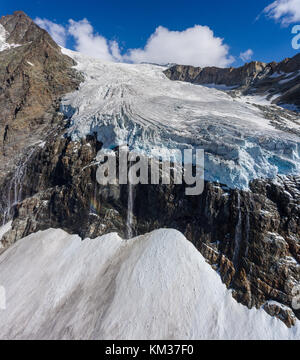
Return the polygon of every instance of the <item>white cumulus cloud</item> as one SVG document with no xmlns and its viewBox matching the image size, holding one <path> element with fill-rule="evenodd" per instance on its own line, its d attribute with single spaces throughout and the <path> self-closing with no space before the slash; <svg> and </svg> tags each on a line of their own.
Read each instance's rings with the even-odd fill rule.
<svg viewBox="0 0 300 360">
<path fill-rule="evenodd" d="M 209 27 L 205 26 L 196 25 L 183 31 L 172 31 L 160 25 L 149 38 L 144 48 L 130 49 L 124 54 L 121 53 L 120 47 L 117 41 L 110 41 L 103 36 L 95 32 L 93 27 L 90 22 L 86 19 L 75 21 L 71 19 L 66 27 L 56 24 L 49 20 L 38 18 L 34 21 L 40 26 L 47 30 L 54 39 L 59 45 L 66 46 L 66 41 L 68 36 L 73 38 L 75 42 L 75 50 L 92 57 L 99 58 L 106 61 L 129 62 L 135 63 L 148 62 L 161 64 L 174 63 L 198 66 L 215 66 L 226 67 L 236 60 L 229 53 L 229 46 L 225 44 L 223 39 L 215 36 L 213 32 Z"/>
<path fill-rule="evenodd" d="M 75 49 L 80 52 L 87 55 L 92 57 L 99 58 L 106 61 L 111 61 L 120 60 L 120 51 L 117 42 L 113 41 L 108 41 L 106 38 L 99 34 L 95 33 L 93 27 L 87 19 L 84 19 L 80 21 L 69 20 L 68 32 L 75 40 Z"/>
<path fill-rule="evenodd" d="M 275 1 L 265 8 L 263 12 L 269 17 L 277 21 L 280 21 L 283 25 L 287 25 L 300 21 L 300 0 L 277 0 Z"/>
<path fill-rule="evenodd" d="M 34 20 L 36 24 L 47 31 L 52 37 L 56 43 L 64 47 L 65 47 L 66 43 L 67 36 L 67 32 L 64 26 L 55 23 L 47 19 L 36 18 L 35 20 Z"/>
<path fill-rule="evenodd" d="M 254 53 L 252 49 L 249 49 L 244 52 L 240 53 L 240 57 L 244 62 L 249 61 L 252 57 Z"/>
<path fill-rule="evenodd" d="M 215 37 L 212 30 L 206 26 L 195 25 L 194 27 L 181 31 L 171 31 L 166 28 L 161 26 L 157 28 L 155 32 L 148 40 L 146 46 L 142 49 L 132 49 L 124 56 L 127 60 L 138 63 L 143 62 L 150 62 L 162 64 L 171 63 L 175 63 L 198 66 L 215 66 L 226 67 L 234 61 L 233 57 L 229 55 L 229 47 L 223 43 L 223 38 Z"/>
</svg>

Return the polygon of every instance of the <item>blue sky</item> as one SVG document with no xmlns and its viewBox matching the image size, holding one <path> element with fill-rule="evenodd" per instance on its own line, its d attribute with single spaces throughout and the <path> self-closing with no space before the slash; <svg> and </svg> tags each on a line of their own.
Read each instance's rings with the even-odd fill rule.
<svg viewBox="0 0 300 360">
<path fill-rule="evenodd" d="M 281 22 L 263 15 L 257 21 L 256 19 L 263 9 L 272 3 L 272 0 L 255 0 L 251 1 L 233 0 L 189 0 L 185 1 L 175 0 L 156 1 L 134 0 L 120 1 L 122 0 L 100 1 L 87 0 L 83 2 L 65 1 L 23 1 L 17 0 L 11 1 L 1 0 L 0 7 L 0 15 L 10 14 L 16 10 L 22 10 L 34 19 L 38 17 L 68 27 L 70 18 L 77 22 L 85 17 L 93 28 L 93 35 L 99 34 L 108 41 L 115 40 L 122 54 L 126 53 L 129 49 L 143 49 L 149 38 L 160 25 L 171 31 L 183 31 L 196 25 L 207 26 L 213 31 L 215 37 L 224 39 L 223 44 L 229 47 L 226 55 L 218 53 L 214 60 L 208 59 L 207 61 L 218 62 L 217 65 L 231 63 L 234 67 L 243 64 L 239 54 L 249 49 L 253 51 L 252 59 L 267 62 L 281 60 L 286 57 L 294 56 L 298 51 L 294 50 L 291 45 L 292 36 L 291 30 L 295 23 L 300 24 L 300 19 L 296 17 L 293 22 L 283 26 Z M 77 39 L 69 35 L 66 42 L 67 47 L 76 47 L 76 42 L 81 41 L 81 46 L 83 40 Z M 283 2 L 288 1 L 300 6 L 300 0 L 278 0 Z M 203 33 L 202 28 L 194 32 L 195 39 Z M 170 37 L 175 40 L 175 35 L 165 33 L 166 42 Z M 222 56 L 228 62 L 219 60 Z M 160 32 L 158 36 L 165 37 Z M 78 27 L 73 31 L 80 31 Z M 160 42 L 162 48 L 164 43 Z"/>
</svg>

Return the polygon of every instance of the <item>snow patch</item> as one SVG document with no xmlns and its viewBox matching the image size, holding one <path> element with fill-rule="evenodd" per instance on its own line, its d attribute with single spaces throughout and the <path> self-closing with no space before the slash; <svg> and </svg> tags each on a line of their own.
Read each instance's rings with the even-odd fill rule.
<svg viewBox="0 0 300 360">
<path fill-rule="evenodd" d="M 21 45 L 13 44 L 8 44 L 6 41 L 8 33 L 7 32 L 4 27 L 0 24 L 0 52 L 6 50 L 20 46 Z"/>
<path fill-rule="evenodd" d="M 40 148 L 44 148 L 46 146 L 46 142 L 45 141 L 41 141 L 38 145 Z"/>
<path fill-rule="evenodd" d="M 286 77 L 288 78 L 279 81 L 279 85 L 280 83 L 281 85 L 289 82 L 299 77 L 300 75 L 300 71 L 295 72 L 297 73 L 292 73 L 293 76 L 291 77 L 290 78 L 291 74 L 288 74 Z"/>
<path fill-rule="evenodd" d="M 287 74 L 283 73 L 279 72 L 280 73 L 276 72 L 274 73 L 268 77 L 273 79 L 276 78 L 281 77 Z"/>
</svg>

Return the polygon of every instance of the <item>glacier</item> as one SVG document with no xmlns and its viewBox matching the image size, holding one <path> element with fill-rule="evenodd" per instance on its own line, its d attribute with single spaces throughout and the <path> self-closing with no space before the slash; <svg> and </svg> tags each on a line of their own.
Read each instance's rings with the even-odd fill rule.
<svg viewBox="0 0 300 360">
<path fill-rule="evenodd" d="M 76 69 L 84 74 L 85 80 L 77 91 L 67 95 L 62 99 L 61 110 L 69 120 L 70 126 L 68 133 L 73 141 L 77 141 L 89 134 L 96 134 L 105 149 L 109 149 L 126 144 L 132 149 L 150 157 L 160 154 L 163 158 L 164 149 L 205 149 L 205 178 L 209 181 L 217 181 L 230 187 L 247 189 L 250 180 L 257 178 L 275 178 L 278 174 L 289 175 L 300 173 L 300 137 L 289 132 L 276 129 L 257 106 L 239 98 L 235 99 L 226 92 L 204 86 L 169 80 L 163 72 L 167 67 L 148 64 L 133 64 L 106 62 L 88 57 L 73 51 L 62 49 L 63 53 L 74 59 L 77 63 Z M 294 122 L 293 126 L 300 130 L 300 122 Z M 287 130 L 290 124 L 286 119 Z"/>
<path fill-rule="evenodd" d="M 170 229 L 163 229 L 126 241 L 122 240 L 116 233 L 106 235 L 93 240 L 87 239 L 83 241 L 76 235 L 70 235 L 59 229 L 50 229 L 29 236 L 19 241 L 0 256 L 0 285 L 6 289 L 6 311 L 0 311 L 0 339 L 96 339 L 125 340 L 152 339 L 150 340 L 202 339 L 300 339 L 299 320 L 294 328 L 288 329 L 280 320 L 271 317 L 262 309 L 249 309 L 236 302 L 219 277 L 193 245 L 180 232 Z"/>
</svg>

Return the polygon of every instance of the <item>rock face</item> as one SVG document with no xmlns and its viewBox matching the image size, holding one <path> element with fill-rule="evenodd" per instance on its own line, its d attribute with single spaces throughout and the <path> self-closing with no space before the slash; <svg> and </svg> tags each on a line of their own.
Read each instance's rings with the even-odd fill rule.
<svg viewBox="0 0 300 360">
<path fill-rule="evenodd" d="M 12 169 L 19 157 L 27 147 L 39 141 L 43 141 L 44 137 L 51 129 L 52 123 L 56 121 L 59 104 L 58 100 L 63 94 L 75 90 L 82 78 L 71 67 L 75 65 L 73 60 L 62 54 L 60 48 L 52 39 L 47 32 L 38 27 L 31 19 L 21 12 L 17 12 L 13 15 L 2 17 L 0 23 L 5 29 L 8 43 L 12 43 L 22 45 L 0 52 L 0 139 L 1 143 L 0 158 L 0 171 L 2 175 L 7 175 L 8 170 Z"/>
<path fill-rule="evenodd" d="M 274 62 L 267 64 L 255 61 L 247 64 L 239 68 L 228 68 L 224 69 L 215 67 L 199 68 L 191 66 L 175 65 L 164 72 L 171 80 L 184 81 L 190 82 L 194 84 L 207 85 L 207 84 L 222 85 L 239 90 L 243 95 L 252 94 L 263 94 L 271 98 L 276 97 L 272 99 L 274 104 L 287 104 L 300 105 L 300 86 L 299 82 L 300 76 L 300 54 L 297 54 L 295 57 L 286 59 L 279 63 Z"/>
<path fill-rule="evenodd" d="M 234 297 L 249 308 L 262 306 L 266 301 L 272 300 L 289 307 L 289 311 L 274 311 L 289 327 L 300 314 L 291 310 L 293 288 L 300 280 L 300 245 L 299 241 L 300 227 L 300 177 L 295 177 L 278 178 L 276 183 L 266 180 L 256 180 L 251 183 L 251 191 L 230 190 L 222 185 L 206 182 L 204 194 L 194 197 L 186 197 L 184 186 L 141 185 L 134 187 L 133 234 L 137 235 L 164 227 L 178 229 L 189 239 L 220 274 L 223 281 L 228 287 L 234 289 Z M 44 147 L 33 153 L 22 181 L 22 201 L 12 208 L 13 224 L 11 232 L 4 236 L 3 243 L 6 247 L 18 240 L 34 232 L 51 228 L 62 228 L 70 233 L 92 238 L 112 232 L 118 232 L 122 237 L 127 235 L 127 214 L 128 190 L 127 186 L 121 185 L 103 187 L 97 184 L 96 179 L 97 166 L 92 164 L 101 145 L 93 136 L 79 142 L 74 142 L 56 135 L 48 140 Z"/>
<path fill-rule="evenodd" d="M 282 304 L 271 301 L 265 304 L 263 308 L 270 315 L 274 317 L 274 316 L 282 320 L 289 327 L 290 327 L 294 326 L 296 322 L 296 318 L 293 312 L 290 308 L 283 306 Z"/>
<path fill-rule="evenodd" d="M 176 65 L 165 71 L 166 75 L 173 80 L 186 81 L 191 82 L 197 84 L 221 84 L 229 87 L 234 86 L 250 85 L 248 84 L 261 72 L 266 68 L 266 64 L 259 62 L 253 62 L 239 68 L 225 68 L 223 69 L 215 67 L 211 67 L 201 68 L 197 67 L 180 65 Z"/>
<path fill-rule="evenodd" d="M 35 25 L 25 14 L 18 12 L 11 16 L 1 18 L 0 23 L 8 33 L 7 41 L 20 46 L 0 52 L 0 138 L 2 142 L 2 152 L 0 156 L 1 184 L 0 202 L 2 223 L 13 219 L 12 230 L 2 238 L 3 251 L 16 241 L 34 232 L 51 228 L 60 228 L 84 238 L 89 237 L 94 238 L 112 232 L 118 232 L 123 237 L 127 235 L 128 187 L 124 185 L 100 186 L 96 180 L 96 156 L 102 145 L 94 134 L 75 142 L 68 135 L 68 122 L 59 111 L 60 97 L 67 92 L 75 90 L 83 78 L 72 68 L 74 61 L 61 53 L 60 49 L 46 32 Z M 291 309 L 293 288 L 300 280 L 300 177 L 278 177 L 276 181 L 267 180 L 253 180 L 249 191 L 231 189 L 216 183 L 206 182 L 203 195 L 186 198 L 184 185 L 139 185 L 133 188 L 133 214 L 132 229 L 133 235 L 143 234 L 158 228 L 174 228 L 182 232 L 196 247 L 219 273 L 224 283 L 233 290 L 234 298 L 250 308 L 265 305 L 265 311 L 285 322 L 287 326 L 293 326 L 296 318 L 300 319 L 300 313 Z M 269 81 L 278 83 L 279 77 L 264 76 L 282 71 L 287 72 L 298 71 L 299 57 L 276 64 L 251 63 L 240 69 L 202 69 L 180 66 L 169 69 L 166 74 L 172 79 L 200 83 L 224 84 L 228 86 L 242 85 L 249 92 L 256 82 L 264 89 Z M 280 114 L 269 111 L 268 116 L 280 129 Z M 289 96 L 297 97 L 295 88 Z"/>
<path fill-rule="evenodd" d="M 16 11 L 13 15 L 3 16 L 0 20 L 0 24 L 4 27 L 7 32 L 7 36 L 6 41 L 10 44 L 16 44 L 23 45 L 35 40 L 40 37 L 42 33 L 49 38 L 51 37 L 43 30 L 36 25 L 24 12 L 20 11 Z"/>
</svg>

